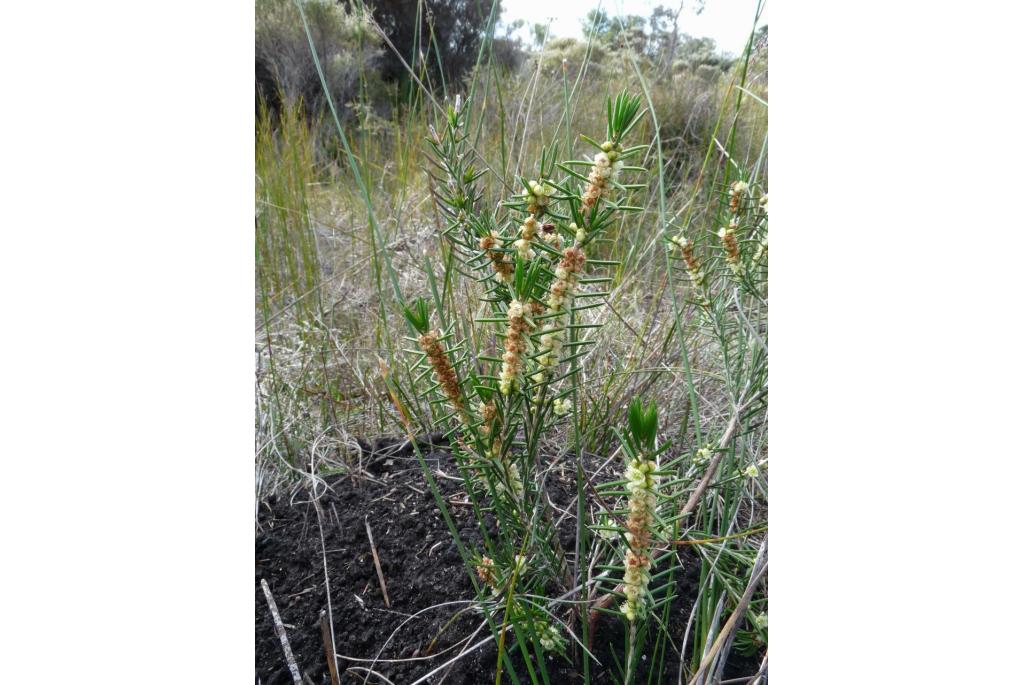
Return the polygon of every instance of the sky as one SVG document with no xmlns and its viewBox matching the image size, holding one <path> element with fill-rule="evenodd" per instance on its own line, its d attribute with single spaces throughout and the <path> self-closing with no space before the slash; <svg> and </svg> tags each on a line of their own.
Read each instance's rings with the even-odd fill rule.
<svg viewBox="0 0 1024 685">
<path fill-rule="evenodd" d="M 697 4 L 694 0 L 683 0 L 684 7 L 679 19 L 679 31 L 698 37 L 711 37 L 720 49 L 739 55 L 745 46 L 757 4 L 757 0 L 706 0 L 704 11 L 698 16 L 694 11 Z M 551 21 L 551 34 L 555 37 L 583 37 L 581 21 L 590 10 L 598 6 L 598 0 L 503 0 L 503 20 L 504 25 L 523 18 L 529 25 Z M 655 6 L 664 5 L 674 10 L 679 7 L 679 0 L 605 0 L 599 4 L 611 16 L 631 14 L 649 17 Z M 759 25 L 767 24 L 768 14 L 766 2 Z M 524 28 L 518 35 L 529 43 L 529 31 Z"/>
</svg>

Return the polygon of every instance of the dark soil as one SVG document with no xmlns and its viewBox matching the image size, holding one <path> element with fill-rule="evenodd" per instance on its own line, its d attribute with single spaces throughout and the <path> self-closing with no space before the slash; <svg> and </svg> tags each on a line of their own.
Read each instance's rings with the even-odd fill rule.
<svg viewBox="0 0 1024 685">
<path fill-rule="evenodd" d="M 319 618 L 326 609 L 329 586 L 336 651 L 347 658 L 338 658 L 341 683 L 362 683 L 368 666 L 397 685 L 409 684 L 458 654 L 461 647 L 447 651 L 473 634 L 484 618 L 470 610 L 452 620 L 453 615 L 468 604 L 445 605 L 420 614 L 395 631 L 412 614 L 436 604 L 473 599 L 475 594 L 455 545 L 430 492 L 411 447 L 402 448 L 402 441 L 378 440 L 369 470 L 373 477 L 355 483 L 346 476 L 327 480 L 331 490 L 322 493 L 315 504 L 310 492 L 260 503 L 256 544 L 255 612 L 256 616 L 256 682 L 265 685 L 289 685 L 292 681 L 260 582 L 265 578 L 278 606 L 299 670 L 314 685 L 331 684 Z M 429 682 L 462 685 L 493 683 L 498 656 L 493 640 L 431 678 Z M 615 657 L 621 657 L 624 636 L 621 621 L 606 615 L 600 619 L 592 650 L 603 665 L 590 664 L 593 683 L 613 683 Z M 684 570 L 677 578 L 677 594 L 669 624 L 670 633 L 678 645 L 696 596 L 699 565 L 694 556 L 684 556 Z M 458 481 L 436 478 L 466 545 L 479 549 L 480 536 L 469 507 L 458 504 L 466 499 Z M 552 685 L 583 682 L 578 667 L 553 654 L 546 664 Z M 558 506 L 567 506 L 576 493 L 571 468 L 566 468 L 564 478 L 556 476 L 548 481 L 552 498 Z M 422 448 L 430 466 L 450 475 L 458 474 L 451 457 L 442 447 L 427 445 Z M 376 572 L 364 522 L 369 520 L 391 604 L 386 608 Z M 726 671 L 726 678 L 755 673 L 758 660 L 742 658 L 734 652 Z M 670 649 L 665 658 L 666 673 L 651 682 L 677 683 L 678 653 L 673 657 Z M 567 520 L 558 533 L 565 549 L 573 549 L 574 523 Z M 528 683 L 519 653 L 513 656 L 517 672 Z M 491 635 L 486 626 L 471 640 L 473 645 Z M 432 656 L 436 658 L 401 662 L 387 661 Z M 387 682 L 371 674 L 367 684 Z M 641 663 L 638 682 L 648 682 Z M 323 548 L 326 552 L 328 577 L 325 583 Z"/>
</svg>

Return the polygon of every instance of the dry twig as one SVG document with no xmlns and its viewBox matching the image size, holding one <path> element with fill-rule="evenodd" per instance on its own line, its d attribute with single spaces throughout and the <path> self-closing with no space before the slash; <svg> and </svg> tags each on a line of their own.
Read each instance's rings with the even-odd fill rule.
<svg viewBox="0 0 1024 685">
<path fill-rule="evenodd" d="M 286 632 L 275 601 L 272 595 L 268 584 L 265 579 L 261 579 L 261 586 L 264 592 L 273 619 L 275 630 L 281 642 L 287 663 L 295 685 L 302 685 L 302 678 L 297 665 L 288 640 Z"/>
<path fill-rule="evenodd" d="M 727 641 L 731 640 L 734 632 L 751 601 L 754 593 L 767 570 L 768 566 L 767 556 L 766 554 L 759 559 L 760 565 L 755 564 L 750 580 L 745 591 L 736 607 L 722 629 L 719 635 L 698 668 L 689 685 L 694 685 L 702 680 L 703 675 Z M 762 551 L 767 552 L 767 537 L 762 544 Z"/>
<path fill-rule="evenodd" d="M 332 685 L 339 685 L 339 678 L 337 668 L 336 656 L 332 647 L 333 642 L 331 634 L 331 630 L 328 622 L 326 610 L 321 610 L 320 617 L 321 634 Z"/>
<path fill-rule="evenodd" d="M 390 609 L 390 600 L 388 594 L 384 577 L 377 550 L 374 542 L 370 525 L 368 521 L 368 516 L 364 520 L 373 558 L 374 563 L 377 575 L 384 599 L 385 605 Z"/>
</svg>

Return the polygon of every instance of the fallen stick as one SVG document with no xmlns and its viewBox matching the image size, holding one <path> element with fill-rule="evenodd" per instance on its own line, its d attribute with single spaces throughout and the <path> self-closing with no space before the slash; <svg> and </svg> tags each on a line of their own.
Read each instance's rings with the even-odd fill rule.
<svg viewBox="0 0 1024 685">
<path fill-rule="evenodd" d="M 384 599 L 385 605 L 390 609 L 390 602 L 382 569 L 379 558 L 372 535 L 372 532 L 368 520 L 368 516 L 364 520 L 373 558 L 374 563 L 377 575 Z"/>
<path fill-rule="evenodd" d="M 731 626 L 731 634 L 719 648 L 719 654 L 716 665 L 714 660 L 705 675 L 710 683 L 716 683 L 723 679 L 728 655 L 732 648 L 738 626 L 738 622 Z M 748 588 L 744 593 L 745 598 L 748 592 L 752 593 L 751 584 L 755 583 L 754 577 L 761 578 L 766 571 L 768 546 L 768 537 L 766 536 L 762 542 L 755 558 L 751 573 L 751 578 L 748 584 Z M 746 613 L 751 599 L 747 599 L 747 605 L 741 609 L 737 607 L 740 614 Z M 735 611 L 730 620 L 736 616 Z M 760 580 L 755 581 L 760 584 Z"/>
<path fill-rule="evenodd" d="M 275 630 L 280 640 L 291 675 L 295 685 L 302 685 L 302 678 L 291 649 L 284 626 L 282 621 L 275 601 L 272 595 L 268 584 L 265 579 L 261 579 L 261 586 L 266 597 L 269 608 L 273 619 Z"/>
<path fill-rule="evenodd" d="M 755 568 L 749 583 L 744 593 L 736 607 L 707 654 L 701 662 L 696 672 L 688 685 L 693 685 L 700 682 L 706 670 L 727 641 L 732 639 L 733 634 L 744 614 L 760 581 L 766 572 L 768 567 L 767 559 L 759 568 Z"/>
<path fill-rule="evenodd" d="M 331 630 L 328 621 L 326 610 L 321 610 L 320 617 L 321 634 L 332 685 L 339 685 L 339 677 L 337 669 L 336 655 L 332 646 Z"/>
</svg>

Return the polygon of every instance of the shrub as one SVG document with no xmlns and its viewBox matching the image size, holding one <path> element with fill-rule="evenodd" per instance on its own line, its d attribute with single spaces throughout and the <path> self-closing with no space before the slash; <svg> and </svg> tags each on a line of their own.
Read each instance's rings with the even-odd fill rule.
<svg viewBox="0 0 1024 685">
<path fill-rule="evenodd" d="M 555 38 L 548 41 L 542 50 L 534 54 L 531 60 L 535 66 L 538 62 L 543 73 L 550 75 L 562 74 L 563 64 L 570 78 L 575 78 L 582 67 L 587 56 L 588 46 L 586 42 L 582 42 L 572 38 Z M 598 42 L 591 47 L 588 68 L 596 71 L 600 71 L 608 52 Z"/>
<path fill-rule="evenodd" d="M 258 84 L 265 100 L 271 103 L 278 101 L 277 91 L 290 103 L 302 102 L 312 114 L 325 107 L 326 98 L 310 52 L 309 42 L 300 12 L 293 0 L 257 0 L 255 45 Z M 340 106 L 356 99 L 367 80 L 375 81 L 376 67 L 382 57 L 381 41 L 373 29 L 365 11 L 326 0 L 303 0 L 303 9 L 331 97 Z"/>
<path fill-rule="evenodd" d="M 345 230 L 345 261 L 315 289 L 340 289 L 317 310 L 295 318 L 326 321 L 299 336 L 288 385 L 265 383 L 257 391 L 276 395 L 260 425 L 262 444 L 287 456 L 307 447 L 311 472 L 318 472 L 325 437 L 338 431 L 337 407 L 382 432 L 400 424 L 410 433 L 442 429 L 449 439 L 466 497 L 482 542 L 467 550 L 421 453 L 420 465 L 476 587 L 473 608 L 481 612 L 501 653 L 499 669 L 520 682 L 546 682 L 545 659 L 566 657 L 587 667 L 587 648 L 612 634 L 596 622 L 602 611 L 616 614 L 627 643 L 601 666 L 618 682 L 640 682 L 643 669 L 660 674 L 677 635 L 666 628 L 683 560 L 698 559 L 701 589 L 686 642 L 690 663 L 682 672 L 720 679 L 724 661 L 710 644 L 745 619 L 753 630 L 737 632 L 737 642 L 755 651 L 766 643 L 766 597 L 738 603 L 755 563 L 764 480 L 767 343 L 767 147 L 752 133 L 759 120 L 740 108 L 731 79 L 753 93 L 764 92 L 741 71 L 725 72 L 713 64 L 682 65 L 674 75 L 649 57 L 612 45 L 598 47 L 605 70 L 600 81 L 581 80 L 571 95 L 562 91 L 560 50 L 584 62 L 585 43 L 551 41 L 542 79 L 493 79 L 490 70 L 480 69 L 473 103 L 445 102 L 431 124 L 431 102 L 383 136 L 381 127 L 338 127 L 351 133 L 350 177 L 331 190 L 343 206 L 326 236 Z M 548 480 L 559 474 L 576 478 L 576 500 L 567 510 L 555 509 Z M 640 111 L 638 97 L 601 97 L 626 79 L 641 83 L 660 128 Z M 279 432 L 291 436 L 294 409 L 302 409 L 304 446 L 277 445 Z M 564 545 L 556 533 L 559 520 L 576 520 L 575 549 Z M 428 174 L 418 174 L 413 141 L 428 139 Z M 645 171 L 657 163 L 659 196 L 646 192 Z M 357 382 L 371 399 L 350 404 L 348 393 Z M 660 146 L 624 146 L 623 139 L 650 141 L 658 133 Z M 299 193 L 273 202 L 309 208 Z M 739 151 L 752 139 L 759 143 L 755 160 Z M 605 470 L 595 469 L 585 450 L 599 451 Z M 658 392 L 659 406 L 629 399 Z M 365 349 L 371 366 L 346 358 Z M 274 339 L 273 364 L 281 369 L 281 345 Z M 582 129 L 595 135 L 573 144 L 572 133 Z M 693 186 L 672 165 L 696 172 Z M 740 622 L 722 623 L 734 605 Z M 397 343 L 407 320 L 407 345 Z M 444 239 L 427 244 L 436 227 Z M 360 103 L 361 122 L 373 118 Z M 338 381 L 340 367 L 355 378 Z M 588 145 L 586 158 L 570 148 Z M 693 558 L 677 553 L 692 544 Z M 352 463 L 342 471 L 360 477 Z M 294 294 L 310 289 L 296 281 Z"/>
<path fill-rule="evenodd" d="M 411 376 L 434 379 L 425 393 L 439 407 L 474 510 L 491 510 L 498 520 L 502 539 L 491 543 L 473 558 L 489 613 L 495 622 L 514 626 L 518 640 L 528 640 L 542 662 L 544 650 L 563 651 L 562 631 L 549 615 L 558 606 L 537 606 L 530 596 L 543 595 L 551 583 L 572 587 L 565 553 L 555 532 L 554 517 L 544 485 L 543 439 L 570 414 L 580 365 L 592 343 L 579 335 L 594 326 L 583 322 L 583 312 L 599 304 L 604 291 L 587 287 L 611 280 L 592 271 L 612 263 L 592 258 L 606 229 L 639 209 L 625 202 L 637 185 L 625 184 L 624 176 L 645 171 L 628 163 L 643 156 L 647 145 L 627 147 L 623 142 L 643 116 L 639 99 L 622 94 L 607 103 L 608 119 L 604 143 L 584 137 L 595 149 L 591 158 L 558 162 L 557 146 L 543 148 L 536 169 L 538 180 L 521 179 L 521 190 L 493 210 L 484 204 L 477 183 L 482 174 L 468 163 L 467 108 L 456 103 L 428 142 L 440 173 L 435 177 L 436 197 L 446 219 L 445 235 L 464 270 L 477 273 L 486 290 L 480 301 L 487 311 L 477 322 L 494 326 L 494 344 L 503 350 L 497 357 L 486 348 L 471 349 L 468 341 L 455 341 L 455 331 L 441 320 L 435 328 L 426 299 L 418 299 L 404 309 L 419 349 Z"/>
</svg>

